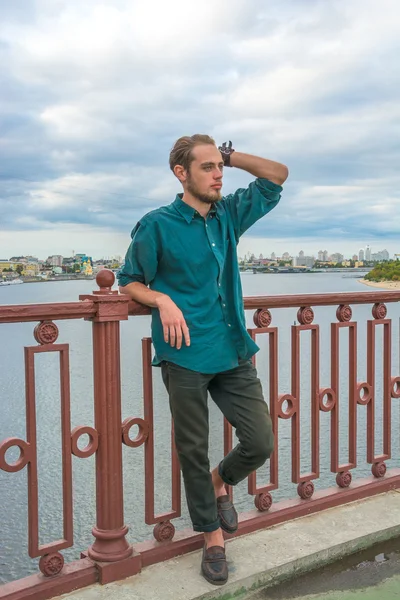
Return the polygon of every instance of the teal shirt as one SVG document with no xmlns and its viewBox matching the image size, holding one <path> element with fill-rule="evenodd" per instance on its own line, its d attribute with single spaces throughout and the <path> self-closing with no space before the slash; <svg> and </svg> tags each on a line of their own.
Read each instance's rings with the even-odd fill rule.
<svg viewBox="0 0 400 600">
<path fill-rule="evenodd" d="M 154 290 L 167 294 L 181 310 L 189 329 L 191 345 L 187 347 L 183 340 L 180 351 L 164 342 L 163 331 L 158 309 L 152 308 L 152 338 L 155 350 L 154 365 L 158 365 L 165 360 L 195 371 L 209 374 L 225 371 L 237 367 L 239 359 L 250 359 L 259 349 L 246 330 L 241 283 L 236 250 L 240 236 L 252 225 L 276 206 L 279 201 L 282 187 L 264 179 L 257 179 L 245 189 L 240 189 L 224 198 L 213 206 L 205 219 L 178 195 L 172 204 L 157 209 L 145 215 L 132 231 L 132 241 L 127 252 L 124 264 L 118 274 L 119 286 L 125 286 L 132 282 L 141 282 Z"/>
</svg>

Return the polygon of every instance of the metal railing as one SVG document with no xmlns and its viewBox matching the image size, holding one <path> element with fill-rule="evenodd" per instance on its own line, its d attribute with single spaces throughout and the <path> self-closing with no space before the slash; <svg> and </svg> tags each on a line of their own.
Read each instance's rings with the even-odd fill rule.
<svg viewBox="0 0 400 600">
<path fill-rule="evenodd" d="M 153 386 L 151 360 L 151 338 L 142 340 L 144 417 L 133 416 L 121 421 L 120 324 L 130 316 L 149 314 L 149 309 L 135 304 L 113 290 L 114 274 L 104 269 L 96 278 L 100 289 L 90 295 L 80 296 L 80 302 L 31 305 L 0 306 L 0 323 L 38 322 L 33 332 L 37 345 L 25 347 L 26 439 L 11 436 L 0 443 L 0 469 L 11 474 L 27 468 L 28 486 L 28 555 L 38 557 L 40 573 L 6 584 L 0 588 L 0 597 L 12 600 L 25 598 L 44 599 L 99 581 L 105 583 L 138 573 L 143 567 L 202 547 L 202 535 L 186 530 L 176 533 L 173 520 L 181 515 L 180 469 L 171 436 L 172 503 L 170 512 L 155 515 Z M 258 485 L 256 472 L 248 477 L 248 493 L 254 497 L 255 510 L 240 515 L 238 536 L 294 518 L 400 487 L 400 469 L 387 469 L 385 462 L 391 458 L 391 400 L 400 398 L 400 374 L 392 376 L 392 321 L 386 317 L 386 303 L 400 302 L 400 292 L 376 291 L 355 293 L 314 294 L 244 298 L 245 310 L 254 310 L 254 326 L 249 331 L 254 340 L 262 335 L 268 338 L 268 377 L 270 408 L 276 442 L 270 461 L 270 475 L 268 484 Z M 60 361 L 63 523 L 63 538 L 44 545 L 39 545 L 37 437 L 34 358 L 37 353 L 58 353 Z M 94 427 L 83 425 L 71 429 L 70 396 L 69 345 L 57 343 L 58 329 L 55 320 L 90 319 L 93 329 Z M 81 560 L 66 564 L 60 550 L 73 546 L 72 456 L 86 458 L 94 454 L 96 461 L 96 522 L 93 528 L 94 543 L 82 555 Z M 135 448 L 144 444 L 145 464 L 145 523 L 154 526 L 154 540 L 133 545 L 128 544 L 123 505 L 123 444 Z M 311 343 L 310 371 L 311 375 L 311 472 L 301 472 L 300 439 L 300 380 L 301 336 L 306 331 L 310 331 Z M 297 323 L 291 326 L 291 352 L 290 357 L 291 389 L 280 393 L 279 386 L 278 341 L 279 327 L 273 326 L 270 309 L 298 308 Z M 348 460 L 342 464 L 339 459 L 339 358 L 340 351 L 339 332 L 344 329 L 348 331 Z M 280 451 L 279 424 L 282 419 L 291 422 L 291 479 L 297 486 L 298 498 L 273 503 L 271 492 L 279 488 L 278 473 Z M 331 323 L 330 348 L 330 385 L 323 387 L 320 382 L 320 326 L 314 323 L 313 307 L 337 305 L 336 322 Z M 375 454 L 375 339 L 378 326 L 383 329 L 383 453 Z M 316 492 L 312 483 L 320 477 L 320 413 L 330 413 L 330 470 L 336 477 L 336 486 Z M 351 305 L 372 305 L 372 317 L 367 322 L 367 357 L 365 381 L 357 381 L 357 322 L 353 321 Z M 357 409 L 358 405 L 365 406 L 367 434 L 366 460 L 371 466 L 371 476 L 352 481 L 352 472 L 357 462 Z M 232 448 L 232 428 L 224 421 L 224 453 Z M 20 449 L 20 457 L 13 464 L 7 461 L 6 452 L 12 447 Z M 82 449 L 78 441 L 86 433 L 90 442 Z M 133 440 L 130 435 L 134 427 L 138 427 L 138 434 Z"/>
</svg>

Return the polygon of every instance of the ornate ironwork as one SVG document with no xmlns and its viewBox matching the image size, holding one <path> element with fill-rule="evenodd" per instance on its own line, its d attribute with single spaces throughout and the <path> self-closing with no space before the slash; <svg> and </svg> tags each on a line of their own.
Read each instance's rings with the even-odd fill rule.
<svg viewBox="0 0 400 600">
<path fill-rule="evenodd" d="M 259 309 L 254 313 L 253 317 L 253 321 L 257 328 L 265 328 L 269 327 L 272 321 L 272 316 L 269 310 L 267 309 Z"/>
<path fill-rule="evenodd" d="M 74 455 L 81 458 L 86 458 L 91 456 L 97 451 L 98 447 L 98 432 L 94 428 L 86 426 L 78 426 L 73 429 L 71 433 L 71 450 Z M 81 436 L 86 434 L 89 438 L 89 443 L 85 447 L 81 449 L 78 445 L 78 441 Z"/>
<path fill-rule="evenodd" d="M 305 481 L 307 482 L 302 482 L 298 484 L 297 488 L 297 492 L 300 497 L 305 500 L 309 499 L 313 496 L 315 489 L 314 485 L 312 481 Z"/>
<path fill-rule="evenodd" d="M 302 307 L 298 310 L 297 317 L 298 320 L 301 325 L 309 325 L 313 322 L 314 318 L 314 313 L 313 309 L 309 306 L 305 307 Z"/>
<path fill-rule="evenodd" d="M 387 467 L 384 461 L 380 462 L 378 462 L 373 464 L 371 468 L 372 475 L 376 478 L 380 478 L 384 477 L 387 471 Z"/>
<path fill-rule="evenodd" d="M 336 314 L 338 321 L 343 322 L 347 322 L 351 321 L 352 315 L 352 310 L 350 306 L 348 305 L 340 305 L 337 310 Z"/>
<path fill-rule="evenodd" d="M 261 493 L 254 497 L 254 503 L 257 510 L 261 512 L 265 512 L 269 510 L 271 508 L 273 501 L 272 497 L 270 493 Z"/>
<path fill-rule="evenodd" d="M 175 528 L 173 524 L 169 521 L 163 521 L 165 522 L 160 522 L 156 524 L 153 530 L 153 534 L 155 539 L 159 542 L 167 542 L 172 540 L 175 534 Z"/>
<path fill-rule="evenodd" d="M 352 475 L 350 471 L 345 471 L 347 472 L 342 472 L 337 474 L 336 478 L 336 482 L 339 487 L 341 488 L 345 488 L 349 487 L 352 481 Z"/>
<path fill-rule="evenodd" d="M 375 303 L 372 309 L 372 314 L 374 319 L 381 320 L 385 319 L 387 314 L 387 308 L 385 304 L 381 303 Z"/>
<path fill-rule="evenodd" d="M 47 577 L 58 575 L 62 570 L 64 566 L 64 558 L 62 554 L 58 552 L 54 552 L 42 556 L 39 562 L 39 568 L 43 575 Z"/>
<path fill-rule="evenodd" d="M 54 344 L 58 338 L 59 332 L 57 325 L 51 321 L 43 321 L 37 325 L 34 330 L 34 336 L 36 341 L 41 345 Z"/>
</svg>

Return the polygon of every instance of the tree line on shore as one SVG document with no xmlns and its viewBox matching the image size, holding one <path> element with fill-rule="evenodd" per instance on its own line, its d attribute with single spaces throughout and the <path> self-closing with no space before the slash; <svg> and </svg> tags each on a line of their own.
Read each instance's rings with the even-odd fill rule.
<svg viewBox="0 0 400 600">
<path fill-rule="evenodd" d="M 400 281 L 400 260 L 391 261 L 380 263 L 373 268 L 370 272 L 365 275 L 365 279 L 369 281 L 377 282 L 384 281 Z"/>
</svg>

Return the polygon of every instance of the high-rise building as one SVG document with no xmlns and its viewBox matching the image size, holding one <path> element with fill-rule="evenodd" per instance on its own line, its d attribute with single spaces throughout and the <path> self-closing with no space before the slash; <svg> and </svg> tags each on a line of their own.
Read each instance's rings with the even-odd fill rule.
<svg viewBox="0 0 400 600">
<path fill-rule="evenodd" d="M 272 261 L 276 261 L 276 256 L 275 252 L 272 252 L 271 255 L 271 259 Z"/>
<path fill-rule="evenodd" d="M 319 252 L 318 250 L 318 261 L 322 262 L 323 260 L 324 262 L 324 253 L 321 249 Z"/>
<path fill-rule="evenodd" d="M 305 256 L 304 252 L 300 250 L 299 256 L 294 258 L 293 261 L 293 266 L 304 266 L 312 268 L 314 265 L 315 261 L 315 257 L 313 256 Z"/>
<path fill-rule="evenodd" d="M 61 267 L 63 263 L 63 256 L 59 255 L 52 255 L 47 258 L 47 263 L 55 267 Z"/>
<path fill-rule="evenodd" d="M 367 245 L 366 249 L 365 250 L 365 260 L 367 261 L 371 261 L 371 250 L 370 246 Z"/>
<path fill-rule="evenodd" d="M 359 251 L 358 257 L 359 261 L 363 262 L 365 257 L 364 249 L 361 248 Z"/>
<path fill-rule="evenodd" d="M 342 263 L 344 258 L 344 256 L 340 253 L 334 253 L 333 255 L 332 253 L 331 260 L 335 263 Z"/>
<path fill-rule="evenodd" d="M 373 262 L 377 262 L 388 261 L 389 259 L 389 253 L 386 249 L 381 251 L 380 251 L 371 255 L 371 259 Z"/>
</svg>

